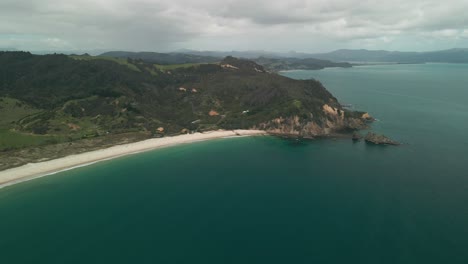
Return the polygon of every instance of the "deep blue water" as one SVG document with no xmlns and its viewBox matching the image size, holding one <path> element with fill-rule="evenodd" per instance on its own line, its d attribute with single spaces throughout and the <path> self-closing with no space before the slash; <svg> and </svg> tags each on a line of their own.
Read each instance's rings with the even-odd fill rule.
<svg viewBox="0 0 468 264">
<path fill-rule="evenodd" d="M 372 128 L 406 144 L 398 147 L 372 146 L 343 139 L 310 141 L 300 143 L 269 137 L 256 137 L 224 139 L 178 146 L 103 162 L 20 184 L 0 190 L 0 263 L 342 263 L 468 263 L 468 64 L 428 64 L 424 65 L 395 65 L 289 72 L 283 74 L 298 79 L 317 78 L 343 103 L 352 104 L 355 109 L 368 111 L 379 120 Z"/>
</svg>

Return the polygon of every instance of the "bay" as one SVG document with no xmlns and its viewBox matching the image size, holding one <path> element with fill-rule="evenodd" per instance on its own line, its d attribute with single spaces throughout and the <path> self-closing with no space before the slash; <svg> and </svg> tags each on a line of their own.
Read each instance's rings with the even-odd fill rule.
<svg viewBox="0 0 468 264">
<path fill-rule="evenodd" d="M 468 64 L 422 64 L 418 65 L 387 65 L 329 69 L 318 71 L 293 71 L 281 73 L 295 79 L 317 79 L 343 103 L 352 104 L 354 109 L 367 111 L 379 120 L 373 124 L 371 129 L 404 143 L 398 147 L 373 146 L 342 139 L 299 142 L 269 137 L 250 137 L 223 139 L 177 146 L 107 161 L 23 183 L 0 190 L 0 263 L 467 263 L 468 259 L 468 150 Z"/>
</svg>

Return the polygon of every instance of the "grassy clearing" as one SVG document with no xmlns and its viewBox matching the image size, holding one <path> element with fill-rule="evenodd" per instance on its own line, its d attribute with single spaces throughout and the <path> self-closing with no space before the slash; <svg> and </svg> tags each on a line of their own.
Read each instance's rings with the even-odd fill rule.
<svg viewBox="0 0 468 264">
<path fill-rule="evenodd" d="M 145 68 L 149 71 L 152 76 L 158 76 L 159 74 L 158 68 L 156 66 L 155 68 L 157 69 L 154 69 L 149 67 Z"/>
<path fill-rule="evenodd" d="M 25 117 L 31 115 L 41 112 L 41 110 L 30 106 L 18 100 L 6 97 L 0 97 L 0 112 L 1 116 L 0 121 L 0 129 L 7 128 L 11 127 L 12 123 Z"/>
<path fill-rule="evenodd" d="M 129 63 L 127 59 L 125 58 L 118 58 L 103 56 L 69 56 L 72 58 L 78 60 L 106 60 L 115 62 L 119 64 L 124 65 L 135 71 L 141 71 L 133 64 Z M 183 68 L 197 67 L 202 63 L 187 63 L 185 64 L 172 64 L 168 65 L 154 64 L 152 65 L 158 70 L 166 71 L 169 70 L 173 70 Z M 155 71 L 150 70 L 152 69 L 148 69 L 152 75 L 158 76 L 157 75 L 159 74 Z"/>
<path fill-rule="evenodd" d="M 141 71 L 133 64 L 129 63 L 127 59 L 123 58 L 118 58 L 103 56 L 69 56 L 72 58 L 78 60 L 88 60 L 86 61 L 95 60 L 105 60 L 110 61 L 126 66 L 130 69 L 134 71 Z"/>
<path fill-rule="evenodd" d="M 62 142 L 63 138 L 45 135 L 46 136 L 21 133 L 14 131 L 6 129 L 0 129 L 0 151 L 12 150 L 26 147 L 43 145 L 48 144 Z"/>
<path fill-rule="evenodd" d="M 0 151 L 4 151 L 32 146 L 36 146 L 54 143 L 62 141 L 64 137 L 60 137 L 48 135 L 37 135 L 15 131 L 15 122 L 29 116 L 31 116 L 42 112 L 42 110 L 32 107 L 23 102 L 12 98 L 4 97 L 0 97 Z"/>
<path fill-rule="evenodd" d="M 173 70 L 181 68 L 185 68 L 196 67 L 202 64 L 198 63 L 187 63 L 185 64 L 176 64 L 166 65 L 154 64 L 154 68 L 155 67 L 160 70 Z"/>
</svg>

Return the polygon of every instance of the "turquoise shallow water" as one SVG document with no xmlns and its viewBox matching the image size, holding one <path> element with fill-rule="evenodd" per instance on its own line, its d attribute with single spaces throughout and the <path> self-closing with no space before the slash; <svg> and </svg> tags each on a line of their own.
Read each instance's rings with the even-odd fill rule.
<svg viewBox="0 0 468 264">
<path fill-rule="evenodd" d="M 343 103 L 353 104 L 354 108 L 368 111 L 379 120 L 372 128 L 408 144 L 398 147 L 376 147 L 344 140 L 323 140 L 298 143 L 270 137 L 256 137 L 224 139 L 178 146 L 104 162 L 20 184 L 0 190 L 0 263 L 468 263 L 468 101 L 468 65 L 429 64 L 425 65 L 395 65 L 289 72 L 283 74 L 296 78 L 317 78 Z"/>
</svg>

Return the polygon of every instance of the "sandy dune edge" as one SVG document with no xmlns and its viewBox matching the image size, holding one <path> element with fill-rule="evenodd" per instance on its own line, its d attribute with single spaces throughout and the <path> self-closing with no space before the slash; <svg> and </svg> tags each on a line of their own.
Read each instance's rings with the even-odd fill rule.
<svg viewBox="0 0 468 264">
<path fill-rule="evenodd" d="M 254 130 L 220 130 L 208 132 L 182 135 L 172 137 L 156 138 L 128 144 L 114 146 L 112 147 L 65 157 L 38 163 L 32 163 L 19 167 L 0 171 L 0 188 L 52 174 L 57 172 L 71 169 L 114 158 L 164 147 L 200 141 L 228 137 L 260 135 L 265 135 L 266 131 Z"/>
</svg>

